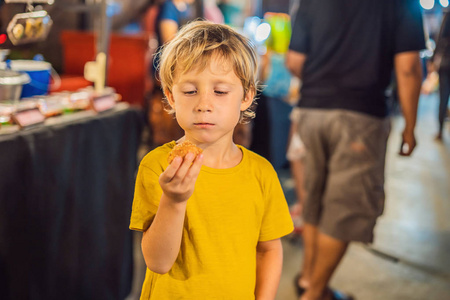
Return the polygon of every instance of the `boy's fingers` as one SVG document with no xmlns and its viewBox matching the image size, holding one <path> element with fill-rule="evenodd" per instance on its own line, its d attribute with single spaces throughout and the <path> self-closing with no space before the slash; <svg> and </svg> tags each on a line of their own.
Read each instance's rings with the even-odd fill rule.
<svg viewBox="0 0 450 300">
<path fill-rule="evenodd" d="M 192 153 L 188 153 L 184 158 L 178 157 L 176 158 L 180 158 L 182 160 L 178 168 L 172 178 L 172 180 L 177 179 L 181 181 L 183 180 L 187 173 L 189 169 L 192 164 L 193 160 L 195 159 L 195 155 Z"/>
<path fill-rule="evenodd" d="M 182 178 L 185 176 L 192 164 L 195 158 L 195 155 L 192 153 L 187 153 L 184 158 L 182 163 L 177 173 L 177 175 L 178 175 Z"/>
<path fill-rule="evenodd" d="M 198 156 L 197 154 L 195 161 L 194 160 L 194 165 L 198 170 L 199 172 L 201 167 L 201 165 L 202 167 L 204 155 L 203 154 L 199 154 Z"/>
<path fill-rule="evenodd" d="M 186 179 L 191 180 L 193 179 L 194 180 L 197 178 L 201 168 L 203 161 L 203 154 L 202 154 L 197 155 L 197 156 L 192 164 L 189 169 L 187 174 L 186 175 Z"/>
<path fill-rule="evenodd" d="M 191 177 L 193 173 L 197 177 L 203 160 L 203 155 L 201 154 L 196 157 L 196 155 L 192 153 L 188 153 L 184 158 L 179 157 L 175 157 L 171 164 L 168 167 L 161 175 L 162 182 L 168 183 L 172 181 L 177 178 L 183 180 L 187 176 Z"/>
<path fill-rule="evenodd" d="M 175 157 L 172 162 L 161 175 L 161 179 L 165 182 L 170 182 L 177 173 L 183 160 L 181 157 Z"/>
</svg>

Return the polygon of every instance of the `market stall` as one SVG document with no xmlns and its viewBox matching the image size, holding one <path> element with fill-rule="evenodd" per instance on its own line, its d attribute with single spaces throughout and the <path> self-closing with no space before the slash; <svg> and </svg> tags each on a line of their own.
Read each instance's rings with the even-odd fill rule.
<svg viewBox="0 0 450 300">
<path fill-rule="evenodd" d="M 131 233 L 128 229 L 128 225 L 133 191 L 134 175 L 137 163 L 136 156 L 142 125 L 142 115 L 140 111 L 123 104 L 101 115 L 87 112 L 78 116 L 72 115 L 32 129 L 18 131 L 10 134 L 0 134 L 0 192 L 0 299 L 124 299 L 130 290 L 132 266 Z"/>
<path fill-rule="evenodd" d="M 0 195 L 0 299 L 124 299 L 131 290 L 133 262 L 132 245 L 132 234 L 128 226 L 134 187 L 134 177 L 137 167 L 137 153 L 144 124 L 144 115 L 141 109 L 123 101 L 121 96 L 115 89 L 105 86 L 107 53 L 98 46 L 97 59 L 86 65 L 84 75 L 94 86 L 77 90 L 52 93 L 49 89 L 51 65 L 44 61 L 15 60 L 0 62 Z M 34 33 L 21 37 L 19 28 L 14 33 L 14 27 L 25 29 L 30 19 L 34 29 L 38 30 L 36 19 L 50 23 L 50 16 L 40 10 L 28 7 L 29 12 L 12 20 L 9 33 L 21 43 L 34 42 Z M 7 0 L 5 6 L 14 1 L 25 2 L 20 0 Z M 0 54 L 7 55 L 7 50 L 2 50 Z M 43 76 L 48 80 L 42 85 Z"/>
</svg>

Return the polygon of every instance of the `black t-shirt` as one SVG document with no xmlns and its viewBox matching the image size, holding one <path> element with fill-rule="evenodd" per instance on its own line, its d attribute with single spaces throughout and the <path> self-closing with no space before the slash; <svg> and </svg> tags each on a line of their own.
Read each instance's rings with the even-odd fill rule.
<svg viewBox="0 0 450 300">
<path fill-rule="evenodd" d="M 390 83 L 393 66 L 394 55 L 401 52 L 412 51 L 417 51 L 425 48 L 422 14 L 418 0 L 301 0 L 299 8 L 293 26 L 291 42 L 289 48 L 294 51 L 307 54 L 307 58 L 303 70 L 302 98 L 299 102 L 299 107 L 330 109 L 345 109 L 364 113 L 379 117 L 383 117 L 387 115 L 385 96 L 385 90 Z"/>
</svg>

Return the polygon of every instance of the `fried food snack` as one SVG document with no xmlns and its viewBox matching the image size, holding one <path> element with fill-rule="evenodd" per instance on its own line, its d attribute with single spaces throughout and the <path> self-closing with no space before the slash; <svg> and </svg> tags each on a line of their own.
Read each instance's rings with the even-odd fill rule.
<svg viewBox="0 0 450 300">
<path fill-rule="evenodd" d="M 198 147 L 190 141 L 186 140 L 186 141 L 176 145 L 169 154 L 168 159 L 168 164 L 172 163 L 173 159 L 178 156 L 182 157 L 183 158 L 190 152 L 196 155 L 196 156 L 202 153 L 203 151 L 202 149 Z"/>
</svg>

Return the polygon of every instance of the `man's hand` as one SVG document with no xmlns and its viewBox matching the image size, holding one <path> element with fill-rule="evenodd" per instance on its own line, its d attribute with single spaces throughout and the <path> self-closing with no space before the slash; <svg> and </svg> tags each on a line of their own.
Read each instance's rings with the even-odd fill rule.
<svg viewBox="0 0 450 300">
<path fill-rule="evenodd" d="M 410 156 L 413 151 L 417 145 L 416 142 L 415 136 L 413 131 L 405 129 L 402 134 L 402 141 L 399 153 L 399 155 L 404 156 Z"/>
<path fill-rule="evenodd" d="M 300 79 L 302 79 L 303 68 L 307 57 L 306 54 L 293 51 L 294 50 L 289 50 L 286 55 L 285 65 L 292 75 L 296 76 Z"/>
<path fill-rule="evenodd" d="M 159 183 L 165 195 L 176 202 L 186 202 L 193 193 L 196 181 L 200 171 L 203 160 L 203 154 L 199 154 L 197 157 L 192 153 L 188 153 L 184 159 L 180 157 L 176 157 L 163 173 L 159 176 Z"/>
</svg>

